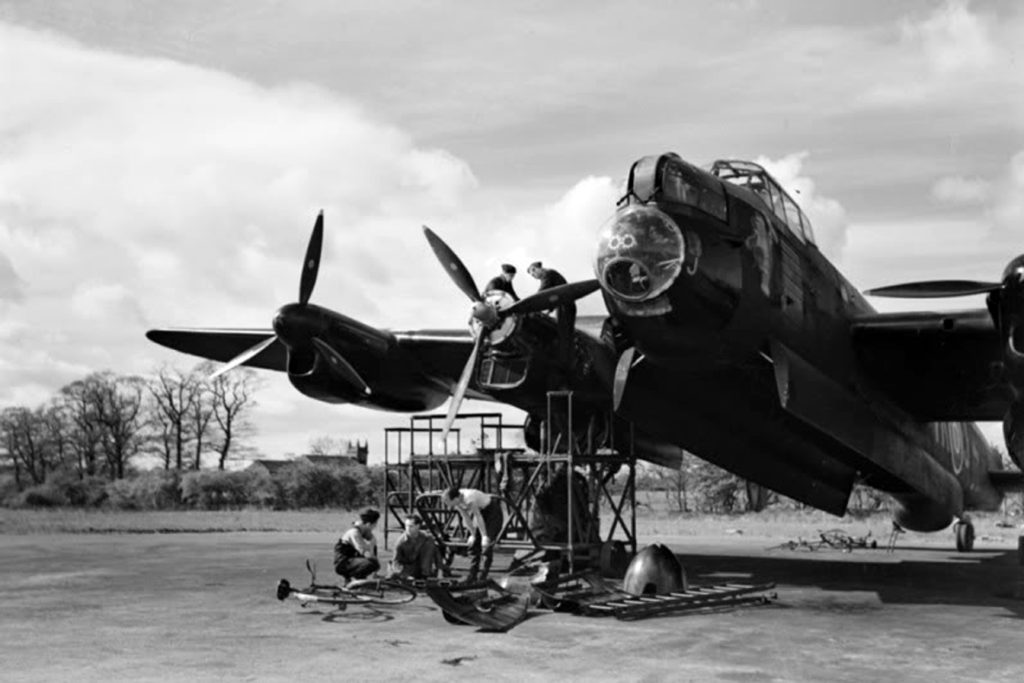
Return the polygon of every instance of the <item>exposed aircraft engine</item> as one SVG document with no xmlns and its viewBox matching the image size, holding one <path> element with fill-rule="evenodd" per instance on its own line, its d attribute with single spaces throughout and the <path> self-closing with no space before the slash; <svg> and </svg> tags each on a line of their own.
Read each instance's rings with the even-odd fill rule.
<svg viewBox="0 0 1024 683">
<path fill-rule="evenodd" d="M 610 294 L 626 302 L 640 302 L 649 300 L 666 291 L 680 274 L 686 251 L 685 241 L 681 230 L 667 214 L 652 206 L 633 205 L 617 213 L 600 235 L 595 270 L 599 279 Z"/>
<path fill-rule="evenodd" d="M 687 590 L 687 582 L 682 567 L 673 553 L 665 545 L 654 544 L 646 547 L 638 553 L 628 566 L 623 582 L 623 590 L 634 595 L 660 595 Z"/>
<path fill-rule="evenodd" d="M 514 303 L 511 298 L 502 294 L 492 295 L 480 292 L 468 269 L 452 249 L 430 229 L 424 226 L 424 233 L 435 255 L 453 282 L 473 303 L 470 321 L 474 339 L 472 350 L 452 397 L 445 423 L 442 430 L 442 439 L 446 439 L 465 394 L 477 362 L 481 348 L 485 341 L 495 345 L 503 343 L 514 333 L 516 325 L 515 316 L 520 314 L 537 313 L 586 296 L 600 288 L 597 280 L 589 280 L 569 283 L 538 292 Z"/>
</svg>

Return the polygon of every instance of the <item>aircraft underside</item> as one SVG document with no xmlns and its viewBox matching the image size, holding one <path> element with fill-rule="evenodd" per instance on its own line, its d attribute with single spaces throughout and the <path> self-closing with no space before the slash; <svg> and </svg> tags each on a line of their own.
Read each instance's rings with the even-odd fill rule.
<svg viewBox="0 0 1024 683">
<path fill-rule="evenodd" d="M 848 395 L 844 398 L 860 404 L 859 409 L 849 406 L 845 426 L 835 427 L 835 406 L 824 391 L 809 392 L 806 385 L 790 385 L 787 406 L 780 398 L 776 367 L 765 357 L 742 364 L 723 365 L 703 372 L 673 372 L 643 361 L 633 368 L 618 407 L 620 414 L 654 436 L 669 441 L 744 478 L 799 501 L 839 516 L 844 514 L 853 485 L 859 482 L 891 494 L 898 502 L 897 519 L 907 528 L 929 532 L 946 527 L 967 508 L 989 509 L 998 504 L 998 494 L 983 487 L 961 485 L 955 476 L 937 463 L 943 449 L 929 433 L 926 425 L 913 425 L 895 411 L 888 413 Z M 829 412 L 831 433 L 815 425 L 807 404 Z M 908 457 L 911 448 L 918 457 Z"/>
</svg>

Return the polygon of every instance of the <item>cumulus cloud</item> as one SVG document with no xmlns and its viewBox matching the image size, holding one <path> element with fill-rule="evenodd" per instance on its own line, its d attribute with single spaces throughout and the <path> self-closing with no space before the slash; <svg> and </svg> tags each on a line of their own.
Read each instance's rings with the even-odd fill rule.
<svg viewBox="0 0 1024 683">
<path fill-rule="evenodd" d="M 1021 252 L 1020 239 L 1021 232 L 1024 227 L 1024 150 L 1020 150 L 1012 157 L 1003 175 L 995 184 L 993 196 L 992 216 L 995 230 L 1000 234 L 1014 238 L 1017 250 Z"/>
<path fill-rule="evenodd" d="M 999 111 L 1008 107 L 1020 110 L 1022 77 L 1014 56 L 1020 41 L 1020 17 L 1013 12 L 983 12 L 960 0 L 951 0 L 933 9 L 927 16 L 904 16 L 897 24 L 899 39 L 895 44 L 881 43 L 876 46 L 877 68 L 870 71 L 872 78 L 856 101 L 871 107 L 903 109 L 920 124 L 918 107 L 960 113 L 971 112 L 975 118 L 970 128 L 976 131 L 1003 119 Z M 952 117 L 948 112 L 941 122 L 947 126 Z"/>
<path fill-rule="evenodd" d="M 899 272 L 901 281 L 959 278 L 968 279 L 996 280 L 1011 258 L 1022 252 L 1020 236 L 1024 218 L 1024 149 L 1011 157 L 1002 170 L 991 178 L 966 178 L 955 176 L 940 179 L 931 188 L 932 197 L 945 203 L 968 204 L 974 208 L 973 212 L 962 212 L 956 217 L 947 216 L 947 211 L 932 217 L 864 222 L 851 226 L 847 253 L 850 263 L 847 272 L 855 282 L 867 288 L 893 283 L 893 272 Z M 921 302 L 879 299 L 876 303 L 884 310 L 916 310 Z M 929 307 L 936 309 L 957 309 L 976 304 L 968 300 L 958 298 L 947 300 L 929 300 Z"/>
<path fill-rule="evenodd" d="M 989 197 L 991 189 L 991 183 L 980 178 L 966 178 L 958 176 L 948 176 L 940 179 L 933 185 L 931 193 L 934 198 L 941 202 L 953 204 L 967 204 L 983 202 Z"/>
<path fill-rule="evenodd" d="M 145 317 L 138 303 L 127 287 L 121 284 L 107 283 L 84 283 L 75 288 L 70 303 L 72 312 L 84 319 L 94 322 L 112 321 L 119 322 L 131 321 L 145 324 Z"/>
<path fill-rule="evenodd" d="M 17 67 L 0 69 L 0 91 L 19 94 L 0 101 L 0 299 L 25 303 L 4 313 L 17 338 L 0 336 L 0 356 L 20 360 L 5 370 L 0 405 L 29 395 L 14 388 L 31 384 L 57 389 L 80 372 L 116 366 L 121 372 L 145 372 L 163 359 L 188 365 L 192 359 L 165 352 L 144 339 L 146 326 L 179 325 L 268 326 L 275 308 L 296 298 L 302 256 L 317 210 L 324 208 L 329 219 L 324 258 L 334 266 L 322 274 L 316 298 L 363 317 L 373 317 L 380 304 L 372 289 L 385 286 L 409 259 L 394 259 L 416 235 L 424 214 L 441 220 L 458 211 L 477 182 L 467 163 L 446 151 L 419 148 L 406 132 L 374 120 L 356 104 L 320 87 L 298 82 L 265 88 L 228 74 L 161 59 L 125 55 L 89 48 L 56 35 L 0 24 L 0 63 Z M 19 352 L 26 347 L 40 350 L 35 356 Z M 19 275 L 31 279 L 26 289 Z"/>
<path fill-rule="evenodd" d="M 755 161 L 765 168 L 800 206 L 812 223 L 816 243 L 823 254 L 835 263 L 841 259 L 847 240 L 848 220 L 846 210 L 838 201 L 817 192 L 815 181 L 802 173 L 804 162 L 809 156 L 809 152 L 801 151 L 775 160 L 765 157 L 760 157 Z"/>
<path fill-rule="evenodd" d="M 376 120 L 339 94 L 301 82 L 265 88 L 224 73 L 169 61 L 100 51 L 56 36 L 0 24 L 0 62 L 19 68 L 0 70 L 0 89 L 20 96 L 0 99 L 0 254 L 0 296 L 13 281 L 5 268 L 8 256 L 33 282 L 16 317 L 9 317 L 0 338 L 0 356 L 19 360 L 5 366 L 0 406 L 41 395 L 94 370 L 145 373 L 163 361 L 189 366 L 198 360 L 154 347 L 142 334 L 148 326 L 268 327 L 275 307 L 296 299 L 302 257 L 317 210 L 326 211 L 325 251 L 314 301 L 380 327 L 464 327 L 468 306 L 433 257 L 419 227 L 427 222 L 448 240 L 482 283 L 506 260 L 523 265 L 540 258 L 572 279 L 588 278 L 596 230 L 612 211 L 619 192 L 609 178 L 586 178 L 546 200 L 507 205 L 479 195 L 479 184 L 468 164 L 448 151 L 421 147 L 405 132 Z M 268 377 L 266 407 L 256 420 L 269 431 L 322 430 L 325 423 L 380 426 L 386 417 L 360 409 L 317 404 L 293 391 L 283 376 Z M 516 284 L 527 293 L 535 283 L 525 278 Z"/>
<path fill-rule="evenodd" d="M 944 74 L 968 70 L 980 70 L 992 65 L 996 57 L 996 49 L 991 37 L 988 24 L 982 17 L 970 11 L 968 2 L 964 0 L 950 0 L 925 19 L 917 22 L 907 19 L 902 22 L 901 29 L 904 40 L 920 45 L 930 67 L 937 72 Z"/>
<path fill-rule="evenodd" d="M 2 252 L 0 252 L 0 301 L 17 302 L 22 301 L 24 297 L 23 286 L 23 282 L 16 272 L 10 259 Z"/>
</svg>

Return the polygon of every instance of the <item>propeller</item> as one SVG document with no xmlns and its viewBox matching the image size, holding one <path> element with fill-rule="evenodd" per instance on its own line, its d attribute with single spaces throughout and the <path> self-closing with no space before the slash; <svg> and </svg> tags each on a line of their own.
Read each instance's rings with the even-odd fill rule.
<svg viewBox="0 0 1024 683">
<path fill-rule="evenodd" d="M 997 291 L 1003 287 L 1003 283 L 997 283 L 967 280 L 936 280 L 901 284 L 882 287 L 865 291 L 865 295 L 896 298 L 944 298 L 973 295 Z"/>
<path fill-rule="evenodd" d="M 424 233 L 432 249 L 450 277 L 459 289 L 465 293 L 472 302 L 482 302 L 483 298 L 467 268 L 451 248 L 438 236 L 429 227 L 423 226 Z"/>
<path fill-rule="evenodd" d="M 1024 256 L 1017 256 L 1005 268 L 1000 282 L 989 282 L 969 280 L 943 280 L 907 283 L 868 290 L 865 294 L 877 296 L 911 298 L 937 298 L 987 294 L 987 307 L 1003 341 L 1003 363 L 1017 382 L 1024 382 L 1024 352 L 1021 348 L 1019 330 L 1024 329 Z"/>
<path fill-rule="evenodd" d="M 592 279 L 561 285 L 537 292 L 515 303 L 501 311 L 501 315 L 509 315 L 544 311 L 576 300 L 585 297 L 600 288 L 599 280 Z"/>
<path fill-rule="evenodd" d="M 324 223 L 324 215 L 322 209 L 318 214 L 306 251 L 300 279 L 298 305 L 291 308 L 302 308 L 307 306 L 315 286 L 322 254 Z M 316 336 L 308 340 L 320 355 L 337 374 L 350 385 L 368 395 L 372 392 L 367 383 L 343 356 L 325 341 Z M 213 379 L 228 372 L 250 360 L 276 342 L 284 344 L 278 333 L 263 340 L 236 356 L 210 375 L 209 379 Z M 278 315 L 284 315 L 283 309 Z"/>
<path fill-rule="evenodd" d="M 323 211 L 321 210 L 318 215 L 308 244 L 300 280 L 299 301 L 300 305 L 307 305 L 316 282 L 322 250 L 323 232 Z"/>
<path fill-rule="evenodd" d="M 461 375 L 455 391 L 452 396 L 448 411 L 442 432 L 442 441 L 446 441 L 460 407 L 476 364 L 476 360 L 484 338 L 484 334 L 482 330 L 475 337 L 471 353 Z"/>
<path fill-rule="evenodd" d="M 485 301 L 468 269 L 454 251 L 435 233 L 428 226 L 423 226 L 425 236 L 436 257 L 457 287 L 473 302 L 472 317 L 480 323 L 475 332 L 472 350 L 453 394 L 442 432 L 442 440 L 446 440 L 464 397 L 486 335 L 492 330 L 497 328 L 505 318 L 512 315 L 538 312 L 571 302 L 588 295 L 600 287 L 598 280 L 589 280 L 569 283 L 538 292 L 516 302 L 504 309 L 499 309 L 493 304 Z"/>
<path fill-rule="evenodd" d="M 234 357 L 226 364 L 210 374 L 208 379 L 212 380 L 230 371 L 249 360 L 253 358 L 265 349 L 278 340 L 276 335 L 265 339 Z"/>
</svg>

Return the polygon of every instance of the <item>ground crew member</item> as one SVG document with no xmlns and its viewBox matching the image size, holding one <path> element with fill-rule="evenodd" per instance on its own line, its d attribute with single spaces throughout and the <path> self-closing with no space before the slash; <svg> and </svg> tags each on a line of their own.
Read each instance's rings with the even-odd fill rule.
<svg viewBox="0 0 1024 683">
<path fill-rule="evenodd" d="M 577 309 L 574 301 L 569 301 L 560 305 L 555 309 L 558 323 L 558 336 L 561 362 L 567 373 L 571 371 L 573 363 L 573 342 Z M 538 292 L 568 283 L 566 279 L 556 270 L 544 267 L 540 261 L 536 261 L 528 266 L 528 273 L 535 278 L 540 281 Z"/>
<path fill-rule="evenodd" d="M 373 531 L 381 515 L 376 509 L 368 508 L 360 514 L 359 518 L 350 529 L 345 532 L 336 544 L 334 550 L 334 566 L 336 573 L 350 580 L 366 578 L 380 569 L 380 563 L 377 557 L 377 545 Z"/>
<path fill-rule="evenodd" d="M 456 510 L 461 515 L 465 526 L 472 536 L 469 551 L 471 561 L 467 581 L 471 583 L 486 579 L 493 561 L 494 545 L 505 521 L 499 500 L 496 496 L 474 489 L 461 489 L 457 487 L 450 487 L 442 496 L 442 502 L 445 506 Z M 484 563 L 481 568 L 481 557 Z"/>
<path fill-rule="evenodd" d="M 512 280 L 517 271 L 513 265 L 509 264 L 502 264 L 501 269 L 501 273 L 490 280 L 485 287 L 483 291 L 499 290 L 507 293 L 516 301 L 520 300 L 515 292 L 512 284 Z"/>
<path fill-rule="evenodd" d="M 391 564 L 391 578 L 424 579 L 435 577 L 441 564 L 439 559 L 436 545 L 432 536 L 422 530 L 422 520 L 418 514 L 407 514 L 404 520 L 405 531 L 398 539 Z"/>
</svg>

